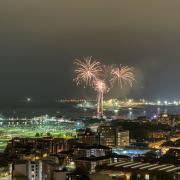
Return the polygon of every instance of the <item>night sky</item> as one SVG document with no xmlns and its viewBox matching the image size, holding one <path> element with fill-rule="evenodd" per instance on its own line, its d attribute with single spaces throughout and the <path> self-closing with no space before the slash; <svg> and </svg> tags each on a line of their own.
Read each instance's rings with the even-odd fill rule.
<svg viewBox="0 0 180 180">
<path fill-rule="evenodd" d="M 107 96 L 112 97 L 133 97 L 151 99 L 151 100 L 180 98 L 180 0 L 147 0 L 106 0 L 28 0 L 0 0 L 0 103 L 5 102 L 15 102 L 21 100 L 26 97 L 31 97 L 37 101 L 46 100 L 53 100 L 57 98 L 82 97 L 93 97 L 92 91 L 81 88 L 77 88 L 72 81 L 73 65 L 73 59 L 85 56 L 92 56 L 100 59 L 104 64 L 120 64 L 134 66 L 136 70 L 136 77 L 137 81 L 132 90 L 126 89 L 122 90 L 116 88 Z"/>
</svg>

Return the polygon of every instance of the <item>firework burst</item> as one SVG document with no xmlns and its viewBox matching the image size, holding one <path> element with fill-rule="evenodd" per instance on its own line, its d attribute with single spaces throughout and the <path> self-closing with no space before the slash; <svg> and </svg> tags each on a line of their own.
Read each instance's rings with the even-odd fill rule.
<svg viewBox="0 0 180 180">
<path fill-rule="evenodd" d="M 99 79 L 94 82 L 94 87 L 95 91 L 100 92 L 98 93 L 103 93 L 103 94 L 107 92 L 108 92 L 108 88 L 104 80 L 99 80 Z"/>
<path fill-rule="evenodd" d="M 103 115 L 103 106 L 104 98 L 104 94 L 108 92 L 108 88 L 105 81 L 100 79 L 97 79 L 94 83 L 94 88 L 97 93 L 97 115 L 98 117 L 102 117 Z"/>
<path fill-rule="evenodd" d="M 124 84 L 127 84 L 131 86 L 132 88 L 133 82 L 134 80 L 135 82 L 135 77 L 133 72 L 134 70 L 134 68 L 126 66 L 121 66 L 121 65 L 118 67 L 116 67 L 112 69 L 111 74 L 112 72 L 112 77 L 111 81 L 114 85 L 115 82 L 119 82 L 117 83 L 120 84 L 121 88 L 122 88 Z"/>
<path fill-rule="evenodd" d="M 125 66 L 121 66 L 121 65 L 118 67 L 110 65 L 107 66 L 103 65 L 98 61 L 94 59 L 90 56 L 86 57 L 85 56 L 82 60 L 76 59 L 74 63 L 76 66 L 75 73 L 75 77 L 74 81 L 75 81 L 77 85 L 81 85 L 90 86 L 97 92 L 97 116 L 102 118 L 103 114 L 103 109 L 104 94 L 108 93 L 112 87 L 113 87 L 116 82 L 121 86 L 121 88 L 126 84 L 130 85 L 132 88 L 133 82 L 135 79 L 133 69 L 132 67 Z"/>
<path fill-rule="evenodd" d="M 102 70 L 100 62 L 99 62 L 95 60 L 91 57 L 84 57 L 83 60 L 76 59 L 74 63 L 77 67 L 77 69 L 75 71 L 76 78 L 74 80 L 76 81 L 77 85 L 84 84 L 87 86 L 88 85 L 93 86 L 94 80 L 95 82 L 98 77 L 99 77 L 101 72 L 102 72 Z"/>
</svg>

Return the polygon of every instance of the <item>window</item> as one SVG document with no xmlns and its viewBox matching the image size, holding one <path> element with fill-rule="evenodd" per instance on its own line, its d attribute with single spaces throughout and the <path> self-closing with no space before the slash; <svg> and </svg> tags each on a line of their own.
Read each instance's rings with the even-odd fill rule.
<svg viewBox="0 0 180 180">
<path fill-rule="evenodd" d="M 145 180 L 149 180 L 150 179 L 149 174 L 146 174 L 145 176 Z"/>
</svg>

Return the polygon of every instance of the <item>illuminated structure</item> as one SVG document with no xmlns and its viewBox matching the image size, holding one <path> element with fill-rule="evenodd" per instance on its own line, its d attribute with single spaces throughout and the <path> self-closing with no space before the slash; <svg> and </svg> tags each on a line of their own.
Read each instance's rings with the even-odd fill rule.
<svg viewBox="0 0 180 180">
<path fill-rule="evenodd" d="M 138 162 L 122 160 L 120 162 L 116 163 L 112 163 L 106 166 L 102 166 L 101 170 L 98 174 L 102 175 L 100 179 L 105 179 L 107 176 L 107 178 L 110 176 L 115 177 L 112 179 L 127 179 L 125 180 L 134 179 L 138 179 L 149 180 L 153 179 L 164 180 L 173 180 L 171 179 L 179 180 L 179 175 L 180 167 L 174 165 L 169 163 L 169 162 L 165 164 L 159 163 L 161 164 L 156 163 L 144 162 Z M 108 174 L 106 173 L 109 172 Z"/>
<path fill-rule="evenodd" d="M 13 138 L 11 142 L 11 145 L 9 144 L 11 148 L 9 148 L 9 154 L 14 155 L 17 159 L 24 160 L 35 160 L 38 158 L 42 158 L 47 156 L 51 154 L 55 154 L 59 153 L 63 151 L 70 151 L 68 150 L 72 149 L 73 143 L 69 140 L 61 138 L 57 138 L 46 137 L 42 138 Z M 27 149 L 26 152 L 24 152 L 24 147 L 28 148 Z"/>
<path fill-rule="evenodd" d="M 173 115 L 163 114 L 158 117 L 157 118 L 157 122 L 162 124 L 166 124 L 167 125 L 172 126 L 172 127 L 180 124 L 180 116 L 178 115 Z"/>
<path fill-rule="evenodd" d="M 82 130 L 77 131 L 77 136 L 79 144 L 80 143 L 82 143 L 90 145 L 98 144 L 98 135 L 96 133 L 91 131 L 91 129 L 86 128 L 88 129 L 82 131 Z"/>
<path fill-rule="evenodd" d="M 38 180 L 42 180 L 42 161 L 19 161 L 13 164 L 12 178 L 15 179 L 27 179 Z"/>
<path fill-rule="evenodd" d="M 93 156 L 94 157 L 101 157 L 109 155 L 111 155 L 111 148 L 105 146 L 97 145 L 92 145 L 81 144 L 77 145 L 74 149 L 74 157 L 77 158 L 83 157 L 87 157 L 89 158 Z"/>
<path fill-rule="evenodd" d="M 61 165 L 53 160 L 47 158 L 47 159 L 35 161 L 18 161 L 13 163 L 12 178 L 21 180 L 19 179 L 39 180 L 57 180 L 61 179 L 62 180 L 66 180 L 67 171 L 60 170 Z"/>
<path fill-rule="evenodd" d="M 106 125 L 102 125 L 104 126 L 99 126 L 98 130 L 99 138 L 99 144 L 102 145 L 110 147 L 114 147 L 119 146 L 123 147 L 125 146 L 129 146 L 129 131 L 126 131 L 122 130 L 122 128 L 118 126 L 116 127 L 117 126 Z"/>
</svg>

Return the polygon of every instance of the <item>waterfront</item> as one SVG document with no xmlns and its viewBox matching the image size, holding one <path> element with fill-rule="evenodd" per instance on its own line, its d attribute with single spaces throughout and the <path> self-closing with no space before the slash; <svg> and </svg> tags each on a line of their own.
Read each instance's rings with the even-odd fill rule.
<svg viewBox="0 0 180 180">
<path fill-rule="evenodd" d="M 85 117 L 91 117 L 96 113 L 95 108 L 77 108 L 76 104 L 68 103 L 62 103 L 59 107 L 49 108 L 33 108 L 29 107 L 25 108 L 7 109 L 0 109 L 1 114 L 0 123 L 0 133 L 1 137 L 0 142 L 0 151 L 2 152 L 5 148 L 9 140 L 13 137 L 25 137 L 46 136 L 48 132 L 55 137 L 64 137 L 69 138 L 75 136 L 76 130 L 84 126 L 81 124 L 81 120 Z M 140 116 L 146 116 L 150 119 L 159 114 L 163 113 L 176 114 L 180 114 L 180 106 L 138 106 L 140 107 L 128 108 L 121 108 L 115 111 L 111 109 L 106 109 L 105 114 L 110 117 L 128 119 L 135 119 Z"/>
<path fill-rule="evenodd" d="M 96 115 L 96 108 L 94 104 L 92 104 L 85 106 L 81 105 L 80 107 L 78 103 L 60 103 L 53 106 L 46 107 L 42 106 L 35 107 L 31 106 L 14 108 L 0 108 L 0 115 L 4 116 L 6 118 L 32 118 L 36 116 L 38 116 L 47 115 L 51 117 L 56 116 L 63 116 L 75 119 L 77 119 L 80 117 L 86 117 Z M 145 116 L 150 119 L 155 115 L 166 113 L 174 115 L 179 115 L 180 113 L 180 105 L 138 105 L 140 106 L 124 107 L 115 107 L 111 106 L 107 107 L 104 108 L 106 117 L 107 116 L 115 116 L 119 117 L 120 116 L 125 118 L 126 119 L 134 119 L 140 116 Z"/>
</svg>

